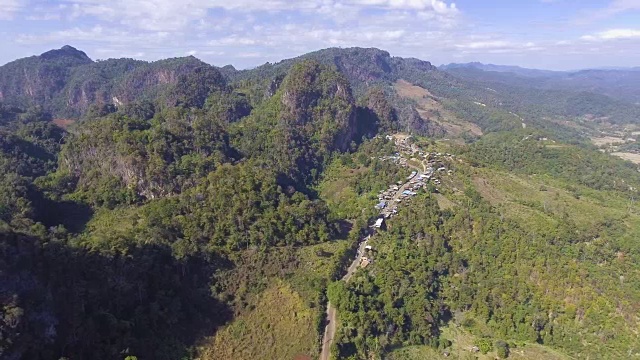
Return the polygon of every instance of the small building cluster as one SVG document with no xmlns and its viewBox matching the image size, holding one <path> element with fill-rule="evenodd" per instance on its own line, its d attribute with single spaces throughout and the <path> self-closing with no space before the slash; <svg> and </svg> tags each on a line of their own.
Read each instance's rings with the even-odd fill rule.
<svg viewBox="0 0 640 360">
<path fill-rule="evenodd" d="M 388 156 L 379 158 L 383 160 L 390 160 L 407 167 L 407 161 L 405 156 L 420 156 L 423 160 L 412 158 L 412 161 L 421 162 L 425 170 L 424 172 L 414 171 L 403 181 L 392 184 L 385 190 L 381 191 L 378 195 L 379 203 L 374 207 L 379 211 L 383 218 L 389 218 L 397 214 L 399 205 L 417 195 L 420 189 L 425 189 L 430 180 L 435 186 L 441 185 L 440 176 L 444 174 L 452 175 L 452 170 L 447 169 L 445 164 L 449 161 L 453 160 L 454 155 L 447 153 L 432 152 L 434 153 L 425 152 L 415 145 L 408 142 L 409 137 L 399 137 L 394 140 L 400 152 L 392 156 Z M 439 192 L 436 187 L 435 192 Z"/>
<path fill-rule="evenodd" d="M 390 161 L 399 166 L 403 167 L 407 167 L 407 159 L 403 157 L 398 153 L 396 153 L 393 155 L 379 157 L 379 160 L 384 161 Z"/>
</svg>

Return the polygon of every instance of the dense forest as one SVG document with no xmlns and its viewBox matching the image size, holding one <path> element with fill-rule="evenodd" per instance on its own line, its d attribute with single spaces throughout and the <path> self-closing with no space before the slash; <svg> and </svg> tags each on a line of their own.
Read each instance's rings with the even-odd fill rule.
<svg viewBox="0 0 640 360">
<path fill-rule="evenodd" d="M 149 62 L 126 59 L 92 60 L 71 46 L 0 66 L 0 357 L 10 359 L 126 359 L 313 358 L 319 354 L 327 300 L 337 307 L 339 324 L 332 357 L 350 359 L 379 359 L 415 345 L 439 355 L 460 345 L 446 334 L 452 326 L 467 335 L 480 352 L 507 358 L 510 351 L 526 351 L 534 345 L 576 358 L 623 358 L 637 355 L 640 291 L 638 234 L 640 213 L 636 200 L 640 179 L 637 165 L 614 158 L 587 143 L 581 118 L 588 113 L 630 123 L 636 111 L 630 104 L 598 94 L 543 90 L 509 85 L 492 92 L 478 80 L 469 81 L 438 70 L 425 60 L 396 58 L 378 49 L 328 49 L 250 70 L 212 67 L 192 57 Z M 378 195 L 392 184 L 405 181 L 411 170 L 391 160 L 401 157 L 392 134 L 409 133 L 423 152 L 456 154 L 441 164 L 451 170 L 437 188 L 429 186 L 388 221 L 388 230 L 374 234 L 368 255 L 374 261 L 347 282 L 339 281 L 377 214 Z M 423 89 L 439 107 L 427 112 L 420 101 L 400 95 L 393 86 L 400 78 Z M 451 132 L 460 118 L 480 129 L 477 135 Z"/>
</svg>

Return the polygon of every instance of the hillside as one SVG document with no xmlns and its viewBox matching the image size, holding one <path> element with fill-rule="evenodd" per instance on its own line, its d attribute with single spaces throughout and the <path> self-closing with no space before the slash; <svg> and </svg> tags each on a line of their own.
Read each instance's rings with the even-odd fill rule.
<svg viewBox="0 0 640 360">
<path fill-rule="evenodd" d="M 640 128 L 628 117 L 634 106 L 601 94 L 536 89 L 499 72 L 504 81 L 466 77 L 436 69 L 427 61 L 394 57 L 378 49 L 328 49 L 250 70 L 214 68 L 192 57 L 146 63 L 125 58 L 94 62 L 77 50 L 67 47 L 0 67 L 4 99 L 0 104 L 0 346 L 0 359 L 318 359 L 419 359 L 423 358 L 500 359 L 638 358 L 640 311 L 640 208 L 637 201 L 640 178 L 639 165 L 614 157 L 611 153 L 635 154 Z M 81 120 L 63 129 L 59 116 Z"/>
</svg>

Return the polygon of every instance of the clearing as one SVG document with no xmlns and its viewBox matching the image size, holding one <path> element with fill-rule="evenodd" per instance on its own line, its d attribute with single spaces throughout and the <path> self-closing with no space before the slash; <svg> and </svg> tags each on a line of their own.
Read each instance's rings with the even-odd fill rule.
<svg viewBox="0 0 640 360">
<path fill-rule="evenodd" d="M 52 120 L 52 122 L 56 125 L 64 129 L 66 129 L 71 125 L 75 123 L 76 121 L 72 119 L 68 119 L 57 118 Z"/>
<path fill-rule="evenodd" d="M 433 121 L 442 126 L 448 135 L 453 136 L 459 136 L 466 132 L 480 137 L 483 133 L 478 125 L 458 119 L 454 114 L 444 108 L 440 100 L 429 92 L 428 90 L 410 83 L 401 79 L 394 84 L 394 88 L 400 97 L 414 100 L 418 105 L 417 111 L 423 119 Z"/>
<path fill-rule="evenodd" d="M 238 360 L 247 359 L 289 359 L 300 358 L 308 354 L 317 354 L 317 331 L 314 312 L 308 308 L 301 297 L 288 284 L 278 281 L 260 295 L 252 306 L 253 310 L 241 315 L 230 324 L 218 332 L 201 354 L 200 359 L 234 359 Z"/>
<path fill-rule="evenodd" d="M 621 152 L 613 152 L 615 153 L 611 153 L 611 155 L 617 156 L 625 160 L 631 161 L 632 162 L 636 164 L 640 164 L 640 154 L 635 153 Z"/>
<path fill-rule="evenodd" d="M 476 353 L 471 350 L 477 342 L 478 338 L 467 331 L 463 328 L 450 324 L 442 329 L 442 338 L 452 341 L 452 346 L 445 350 L 438 350 L 428 346 L 414 346 L 404 347 L 394 350 L 385 357 L 386 360 L 411 360 L 434 359 L 476 360 L 492 360 L 497 359 L 497 353 L 493 351 L 483 354 L 479 352 Z M 565 360 L 570 358 L 547 347 L 536 344 L 531 344 L 527 343 L 510 349 L 509 359 L 524 360 L 537 360 L 541 359 L 550 360 Z M 445 351 L 449 353 L 449 357 L 444 355 Z"/>
<path fill-rule="evenodd" d="M 603 137 L 592 137 L 591 140 L 592 143 L 597 146 L 609 145 L 622 144 L 625 142 L 623 138 L 610 136 L 605 136 Z"/>
</svg>

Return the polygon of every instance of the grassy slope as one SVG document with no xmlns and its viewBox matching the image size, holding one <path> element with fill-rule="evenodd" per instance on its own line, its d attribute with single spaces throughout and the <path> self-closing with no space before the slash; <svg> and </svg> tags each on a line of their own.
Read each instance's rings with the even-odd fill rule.
<svg viewBox="0 0 640 360">
<path fill-rule="evenodd" d="M 199 350 L 202 359 L 292 359 L 297 356 L 314 358 L 319 352 L 319 325 L 324 315 L 323 292 L 327 282 L 333 277 L 342 258 L 349 248 L 347 240 L 338 240 L 327 243 L 291 249 L 275 249 L 264 255 L 247 252 L 237 262 L 237 267 L 218 276 L 224 280 L 229 293 L 234 295 L 238 311 L 233 321 L 211 338 L 204 341 Z"/>
<path fill-rule="evenodd" d="M 202 341 L 197 352 L 202 359 L 288 359 L 314 357 L 318 354 L 320 337 L 318 328 L 324 314 L 324 290 L 326 283 L 332 279 L 350 246 L 347 240 L 337 239 L 326 243 L 301 247 L 272 248 L 265 253 L 249 250 L 232 255 L 233 267 L 217 275 L 216 284 L 223 292 L 222 297 L 233 306 L 235 313 L 234 319 L 212 337 Z M 87 225 L 87 234 L 93 243 L 108 243 L 118 248 L 119 239 L 123 239 L 143 221 L 144 207 L 125 207 L 107 211 L 98 211 Z"/>
<path fill-rule="evenodd" d="M 317 332 L 314 322 L 315 315 L 313 310 L 309 308 L 299 294 L 294 291 L 291 286 L 282 281 L 275 281 L 272 285 L 256 298 L 251 310 L 242 314 L 216 335 L 201 353 L 201 359 L 293 359 L 297 356 L 305 355 L 310 356 L 317 353 Z"/>
<path fill-rule="evenodd" d="M 609 358 L 616 358 L 619 354 L 639 351 L 632 345 L 637 342 L 640 331 L 639 303 L 640 295 L 640 269 L 631 259 L 640 255 L 636 239 L 640 238 L 640 207 L 621 193 L 613 191 L 599 191 L 543 175 L 526 176 L 484 168 L 471 168 L 465 163 L 450 164 L 456 170 L 453 176 L 443 179 L 442 194 L 436 196 L 440 205 L 445 208 L 465 204 L 466 198 L 462 190 L 467 185 L 472 186 L 506 218 L 513 220 L 532 233 L 547 233 L 562 223 L 574 223 L 577 233 L 594 233 L 593 239 L 566 246 L 563 254 L 558 256 L 569 260 L 563 264 L 549 264 L 546 271 L 532 273 L 524 261 L 519 273 L 528 274 L 527 282 L 534 284 L 544 293 L 544 301 L 556 305 L 567 314 L 575 314 L 574 330 L 585 338 L 567 339 L 567 347 L 556 350 L 575 355 L 580 358 L 595 354 L 609 354 Z M 492 332 L 487 330 L 464 331 L 449 325 L 443 329 L 443 338 L 454 341 L 452 358 L 477 358 L 464 347 L 472 345 L 474 336 L 493 336 Z M 564 355 L 547 346 L 530 344 L 514 349 L 510 358 L 531 359 L 565 359 Z M 389 359 L 443 359 L 442 352 L 429 347 L 407 347 L 398 349 L 389 354 Z M 616 329 L 616 335 L 600 331 L 588 332 L 606 322 L 609 329 Z M 603 336 L 607 338 L 606 344 L 596 340 Z M 455 249 L 462 252 L 476 250 L 472 249 Z M 463 347 L 462 356 L 455 352 Z"/>
<path fill-rule="evenodd" d="M 421 87 L 412 84 L 404 80 L 400 80 L 394 83 L 394 88 L 400 97 L 415 100 L 418 106 L 417 110 L 421 117 L 435 121 L 444 128 L 448 136 L 458 136 L 463 133 L 468 132 L 477 136 L 482 135 L 482 131 L 478 125 L 460 119 L 451 112 L 445 109 L 441 101 L 434 96 L 427 90 Z"/>
</svg>

